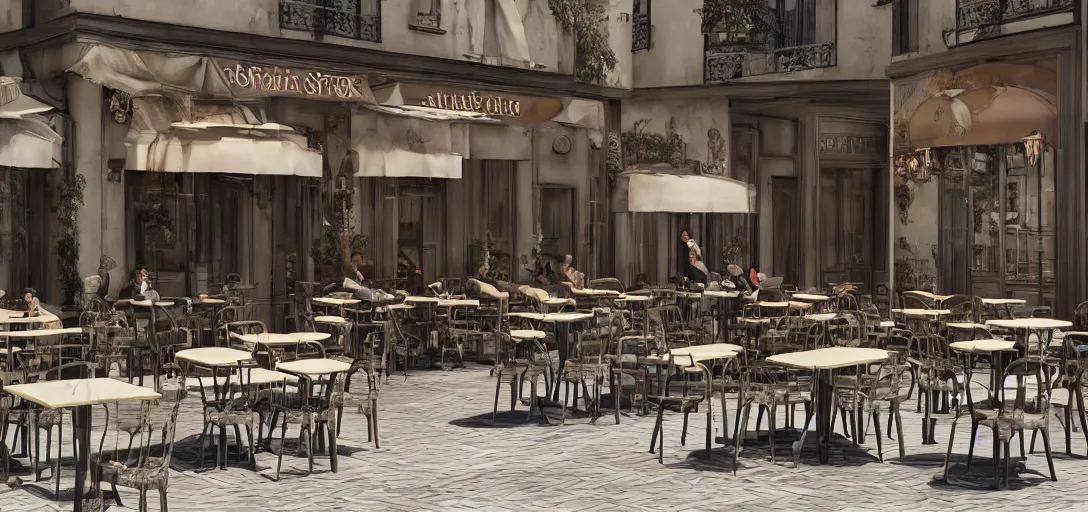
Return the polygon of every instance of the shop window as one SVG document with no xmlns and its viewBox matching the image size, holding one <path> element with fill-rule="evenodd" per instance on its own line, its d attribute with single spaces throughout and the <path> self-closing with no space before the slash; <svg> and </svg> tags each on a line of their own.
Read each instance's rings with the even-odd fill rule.
<svg viewBox="0 0 1088 512">
<path fill-rule="evenodd" d="M 918 0 L 892 0 L 892 47 L 894 56 L 901 55 L 917 51 L 918 47 Z"/>
<path fill-rule="evenodd" d="M 413 12 L 410 13 L 411 21 L 408 28 L 418 31 L 435 34 L 444 34 L 447 32 L 441 28 L 441 0 L 413 0 Z"/>
<path fill-rule="evenodd" d="M 381 42 L 381 0 L 280 0 L 280 26 L 284 29 L 310 31 L 317 37 L 324 35 L 330 35 L 373 42 Z"/>
<path fill-rule="evenodd" d="M 634 0 L 632 19 L 632 51 L 650 50 L 651 45 L 651 0 Z"/>
<path fill-rule="evenodd" d="M 812 44 L 816 43 L 816 0 L 777 0 L 777 11 L 779 15 L 780 30 L 778 48 L 790 48 Z"/>
</svg>

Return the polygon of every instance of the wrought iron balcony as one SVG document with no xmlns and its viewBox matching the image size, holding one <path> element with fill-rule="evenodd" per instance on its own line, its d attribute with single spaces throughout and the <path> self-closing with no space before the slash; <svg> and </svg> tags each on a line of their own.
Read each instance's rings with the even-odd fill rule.
<svg viewBox="0 0 1088 512">
<path fill-rule="evenodd" d="M 1073 10 L 1075 0 L 957 0 L 957 30 L 970 30 L 999 25 Z"/>
<path fill-rule="evenodd" d="M 705 53 L 704 80 L 708 83 L 717 83 L 744 77 L 773 73 L 788 73 L 812 69 L 831 67 L 836 65 L 837 56 L 835 43 L 827 42 L 796 46 L 768 49 L 747 47 L 725 46 L 717 48 L 708 47 Z"/>
<path fill-rule="evenodd" d="M 381 42 L 381 0 L 279 0 L 280 27 L 284 29 L 309 31 L 317 36 L 330 35 L 373 42 Z"/>
</svg>

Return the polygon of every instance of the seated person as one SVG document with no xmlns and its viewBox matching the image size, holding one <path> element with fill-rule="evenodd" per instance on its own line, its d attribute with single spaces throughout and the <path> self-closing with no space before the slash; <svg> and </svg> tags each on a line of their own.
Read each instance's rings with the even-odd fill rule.
<svg viewBox="0 0 1088 512">
<path fill-rule="evenodd" d="M 124 300 L 133 300 L 139 297 L 147 297 L 149 293 L 153 291 L 151 288 L 147 270 L 142 266 L 137 266 L 130 275 L 130 280 L 120 291 L 118 298 Z"/>
<path fill-rule="evenodd" d="M 346 276 L 346 280 L 351 282 L 358 286 L 344 286 L 350 290 L 354 298 L 366 301 L 371 301 L 374 295 L 373 289 L 367 281 L 362 271 L 364 263 L 363 256 L 360 252 L 356 251 L 351 254 L 351 263 L 350 274 Z"/>
<path fill-rule="evenodd" d="M 584 288 L 584 274 L 578 271 L 573 266 L 573 256 L 568 254 L 569 255 L 565 255 L 564 262 L 562 266 L 562 274 L 564 279 L 572 284 L 574 288 Z"/>
<path fill-rule="evenodd" d="M 701 260 L 701 250 L 694 240 L 689 240 L 689 262 L 688 277 L 694 283 L 701 284 L 705 287 L 709 284 L 710 272 L 706 266 Z"/>
<path fill-rule="evenodd" d="M 33 317 L 39 316 L 41 312 L 40 302 L 35 289 L 27 287 L 23 291 L 23 304 L 20 305 L 23 310 L 27 312 L 26 316 Z"/>
</svg>

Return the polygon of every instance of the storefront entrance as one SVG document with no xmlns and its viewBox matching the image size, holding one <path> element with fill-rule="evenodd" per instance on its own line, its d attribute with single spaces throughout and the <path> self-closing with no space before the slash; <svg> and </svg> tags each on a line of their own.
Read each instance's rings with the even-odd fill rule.
<svg viewBox="0 0 1088 512">
<path fill-rule="evenodd" d="M 819 196 L 819 216 L 816 224 L 819 231 L 819 250 L 818 255 L 821 272 L 821 285 L 832 285 L 842 283 L 861 283 L 866 293 L 871 293 L 875 284 L 881 281 L 876 276 L 876 269 L 883 267 L 886 251 L 886 240 L 883 235 L 884 229 L 879 229 L 887 215 L 885 195 L 880 193 L 882 170 L 868 167 L 852 168 L 821 168 Z"/>
</svg>

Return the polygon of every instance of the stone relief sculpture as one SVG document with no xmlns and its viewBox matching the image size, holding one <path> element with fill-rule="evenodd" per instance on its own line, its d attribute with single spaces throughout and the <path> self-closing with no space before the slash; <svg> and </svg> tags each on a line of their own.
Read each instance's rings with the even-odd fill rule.
<svg viewBox="0 0 1088 512">
<path fill-rule="evenodd" d="M 703 168 L 704 174 L 729 177 L 728 158 L 728 150 L 726 142 L 717 128 L 710 128 L 707 133 L 708 144 L 707 149 L 706 163 Z"/>
</svg>

